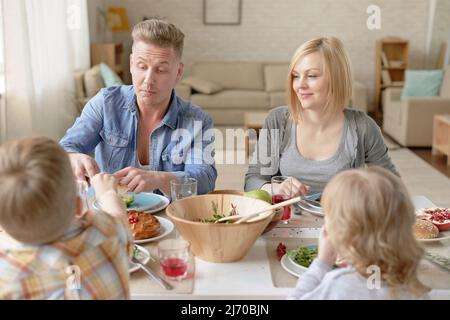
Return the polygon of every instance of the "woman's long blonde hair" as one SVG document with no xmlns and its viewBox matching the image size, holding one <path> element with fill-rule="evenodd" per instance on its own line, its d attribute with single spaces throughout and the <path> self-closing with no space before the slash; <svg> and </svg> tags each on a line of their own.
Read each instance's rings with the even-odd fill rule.
<svg viewBox="0 0 450 320">
<path fill-rule="evenodd" d="M 415 238 L 413 230 L 415 219 L 414 208 L 409 195 L 404 185 L 400 179 L 383 168 L 375 167 L 362 169 L 354 169 L 342 172 L 333 178 L 326 187 L 323 193 L 322 202 L 323 208 L 326 215 L 325 226 L 330 240 L 337 252 L 353 266 L 359 274 L 366 278 L 370 275 L 367 268 L 371 266 L 379 266 L 381 273 L 381 277 L 393 290 L 394 296 L 402 286 L 419 297 L 430 290 L 417 279 L 417 270 L 424 251 Z"/>
<path fill-rule="evenodd" d="M 308 41 L 301 45 L 294 54 L 291 60 L 288 73 L 287 86 L 287 98 L 289 109 L 293 119 L 300 120 L 302 110 L 300 102 L 293 88 L 293 77 L 292 73 L 299 60 L 307 55 L 315 52 L 319 52 L 323 59 L 324 70 L 324 75 L 329 79 L 328 84 L 328 93 L 327 104 L 325 108 L 326 111 L 332 113 L 342 110 L 348 106 L 352 93 L 352 74 L 350 61 L 343 45 L 341 41 L 334 37 L 320 37 Z"/>
</svg>

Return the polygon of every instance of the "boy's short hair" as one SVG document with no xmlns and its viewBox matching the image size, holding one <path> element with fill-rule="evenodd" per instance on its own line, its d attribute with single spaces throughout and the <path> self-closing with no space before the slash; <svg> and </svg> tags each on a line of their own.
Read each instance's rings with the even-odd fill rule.
<svg viewBox="0 0 450 320">
<path fill-rule="evenodd" d="M 18 241 L 27 244 L 41 244 L 51 242 L 60 237 L 75 217 L 75 205 L 77 190 L 69 159 L 65 151 L 53 140 L 43 137 L 32 137 L 9 142 L 0 147 L 0 225 L 8 234 Z"/>
<path fill-rule="evenodd" d="M 133 29 L 132 34 L 133 43 L 138 41 L 142 41 L 147 43 L 151 43 L 158 46 L 163 47 L 173 47 L 177 57 L 181 59 L 183 51 L 184 41 L 184 35 L 180 29 L 173 24 L 161 19 L 155 18 L 151 19 L 142 21 L 135 25 Z"/>
</svg>

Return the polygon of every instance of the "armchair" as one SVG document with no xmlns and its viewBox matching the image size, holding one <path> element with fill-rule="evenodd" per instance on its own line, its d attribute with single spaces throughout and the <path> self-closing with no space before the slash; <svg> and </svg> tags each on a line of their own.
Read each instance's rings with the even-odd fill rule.
<svg viewBox="0 0 450 320">
<path fill-rule="evenodd" d="M 384 109 L 383 122 L 383 131 L 393 138 L 403 146 L 428 147 L 432 146 L 433 118 L 435 114 L 450 114 L 450 67 L 448 67 L 444 75 L 440 91 L 440 96 L 422 97 L 408 97 L 401 101 L 402 88 L 387 88 L 383 94 L 383 105 Z"/>
</svg>

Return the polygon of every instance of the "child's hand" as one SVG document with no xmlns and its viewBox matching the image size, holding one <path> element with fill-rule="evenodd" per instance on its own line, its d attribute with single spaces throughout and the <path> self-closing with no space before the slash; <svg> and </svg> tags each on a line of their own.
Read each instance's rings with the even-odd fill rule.
<svg viewBox="0 0 450 320">
<path fill-rule="evenodd" d="M 105 173 L 97 173 L 91 180 L 91 184 L 93 187 L 95 191 L 96 195 L 96 197 L 100 197 L 100 196 L 109 191 L 111 191 L 115 193 L 117 193 L 117 188 L 118 184 L 117 179 L 113 176 L 109 174 Z"/>
<path fill-rule="evenodd" d="M 336 260 L 337 256 L 337 254 L 334 248 L 330 242 L 328 236 L 327 238 L 327 233 L 325 227 L 323 227 L 320 234 L 319 241 L 318 257 L 320 261 L 330 266 L 333 266 Z"/>
<path fill-rule="evenodd" d="M 118 183 L 117 179 L 113 176 L 105 173 L 98 173 L 91 179 L 91 183 L 95 191 L 97 200 L 98 200 L 103 211 L 111 215 L 125 219 L 126 219 L 126 208 L 124 202 L 120 197 L 117 192 Z"/>
</svg>

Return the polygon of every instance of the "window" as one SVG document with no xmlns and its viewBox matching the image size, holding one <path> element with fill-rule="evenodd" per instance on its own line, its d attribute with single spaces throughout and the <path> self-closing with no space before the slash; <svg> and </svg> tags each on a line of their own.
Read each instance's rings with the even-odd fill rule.
<svg viewBox="0 0 450 320">
<path fill-rule="evenodd" d="M 2 13 L 3 11 L 3 0 L 0 0 L 0 143 L 3 143 L 6 139 L 6 115 L 5 92 L 5 76 L 4 51 L 3 24 L 4 22 Z"/>
<path fill-rule="evenodd" d="M 4 75 L 4 48 L 3 29 L 3 18 L 2 14 L 3 4 L 2 0 L 0 0 L 0 95 L 1 97 L 4 93 L 5 88 Z"/>
</svg>

